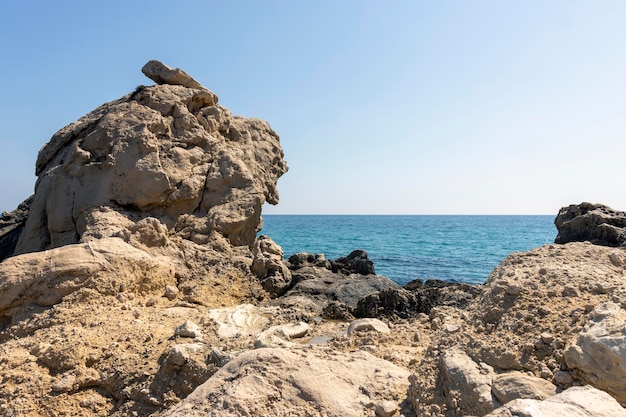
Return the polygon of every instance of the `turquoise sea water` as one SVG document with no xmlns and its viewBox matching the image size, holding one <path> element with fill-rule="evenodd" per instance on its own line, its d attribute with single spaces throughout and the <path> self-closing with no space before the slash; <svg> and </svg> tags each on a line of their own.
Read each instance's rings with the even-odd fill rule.
<svg viewBox="0 0 626 417">
<path fill-rule="evenodd" d="M 345 256 L 355 249 L 365 249 L 373 261 L 377 273 L 388 277 L 402 285 L 416 278 L 427 279 L 433 278 L 466 283 L 483 283 L 493 269 L 510 253 L 528 250 L 554 241 L 557 231 L 553 224 L 554 216 L 408 215 L 263 215 L 264 225 L 260 234 L 267 235 L 283 248 L 286 258 L 297 252 L 322 253 L 330 260 Z"/>
</svg>

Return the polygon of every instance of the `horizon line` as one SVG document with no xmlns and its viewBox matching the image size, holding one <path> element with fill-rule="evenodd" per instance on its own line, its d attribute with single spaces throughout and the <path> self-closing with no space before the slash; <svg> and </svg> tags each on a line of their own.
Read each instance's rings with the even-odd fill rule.
<svg viewBox="0 0 626 417">
<path fill-rule="evenodd" d="M 552 216 L 557 217 L 554 214 L 518 213 L 457 213 L 394 213 L 261 213 L 262 216 L 271 216 L 275 215 L 288 216 Z"/>
</svg>

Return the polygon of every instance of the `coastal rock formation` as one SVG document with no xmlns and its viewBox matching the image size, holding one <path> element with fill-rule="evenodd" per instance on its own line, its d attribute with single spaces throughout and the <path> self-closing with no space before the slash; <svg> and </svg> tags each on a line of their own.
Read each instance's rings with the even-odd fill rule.
<svg viewBox="0 0 626 417">
<path fill-rule="evenodd" d="M 626 270 L 623 263 L 616 263 L 622 250 L 588 243 L 574 242 L 562 245 L 547 245 L 528 252 L 511 254 L 491 273 L 480 294 L 464 309 L 435 306 L 429 315 L 430 323 L 435 332 L 433 344 L 436 348 L 426 353 L 411 377 L 409 397 L 417 413 L 427 415 L 432 412 L 450 415 L 481 414 L 499 405 L 495 402 L 489 403 L 488 386 L 494 395 L 500 390 L 493 385 L 497 378 L 477 378 L 491 368 L 498 375 L 521 371 L 555 384 L 558 389 L 566 389 L 572 386 L 590 384 L 605 391 L 623 404 L 623 365 L 617 357 L 624 352 L 623 321 L 620 323 L 624 307 L 612 300 L 620 299 L 626 290 Z M 466 371 L 459 367 L 461 375 L 455 380 L 479 381 L 460 389 L 460 394 L 451 395 L 454 385 L 450 385 L 449 357 L 454 353 L 466 355 L 475 365 Z M 590 360 L 589 354 L 604 351 Z M 502 401 L 508 397 L 495 395 Z M 597 328 L 593 325 L 604 320 Z M 460 363 L 472 363 L 467 359 Z"/>
<path fill-rule="evenodd" d="M 32 205 L 33 195 L 19 205 L 18 208 L 11 212 L 4 212 L 0 218 L 0 262 L 5 259 L 14 255 L 16 245 L 20 237 L 30 209 L 31 203 Z"/>
<path fill-rule="evenodd" d="M 56 133 L 37 157 L 35 194 L 12 213 L 3 213 L 0 225 L 0 349 L 0 415 L 45 415 L 49 409 L 64 415 L 148 415 L 173 405 L 213 374 L 230 356 L 229 347 L 248 348 L 254 340 L 220 342 L 217 322 L 209 317 L 211 308 L 257 302 L 268 296 L 251 272 L 256 234 L 261 226 L 261 204 L 278 202 L 277 180 L 287 169 L 277 134 L 264 121 L 234 116 L 216 101 L 218 97 L 184 73 L 153 61 L 143 68 L 160 85 L 139 87 L 134 92 L 100 107 Z"/>
<path fill-rule="evenodd" d="M 322 255 L 316 255 L 303 253 L 294 255 L 289 258 L 287 264 L 291 270 L 291 285 L 278 302 L 281 306 L 289 306 L 296 305 L 314 312 L 319 313 L 331 303 L 339 302 L 349 309 L 354 309 L 363 297 L 385 289 L 400 287 L 388 278 L 383 276 L 375 275 L 373 265 L 366 252 L 361 250 L 354 250 L 349 256 L 329 261 Z"/>
<path fill-rule="evenodd" d="M 617 304 L 611 301 L 600 304 L 590 313 L 588 321 L 574 343 L 573 341 L 564 352 L 566 364 L 584 381 L 613 394 L 616 399 L 622 403 L 626 403 L 626 352 L 626 293 L 613 295 L 613 300 L 621 302 Z"/>
<path fill-rule="evenodd" d="M 577 241 L 589 241 L 595 244 L 610 246 L 622 246 L 626 244 L 626 212 L 618 211 L 604 205 L 585 202 L 579 204 L 561 208 L 555 220 L 555 224 L 558 230 L 558 234 L 554 243 L 565 243 Z"/>
<path fill-rule="evenodd" d="M 155 218 L 166 227 L 170 235 L 202 245 L 224 236 L 233 246 L 252 246 L 260 226 L 261 205 L 266 201 L 272 204 L 278 203 L 277 180 L 287 169 L 277 135 L 264 121 L 233 116 L 229 110 L 217 104 L 217 97 L 199 84 L 167 76 L 151 61 L 147 66 L 151 75 L 162 83 L 173 82 L 184 85 L 163 84 L 149 87 L 140 86 L 133 94 L 103 105 L 55 134 L 39 153 L 36 168 L 38 179 L 29 215 L 15 252 L 19 254 L 38 251 L 99 238 L 124 234 L 129 224 L 148 217 Z"/>
<path fill-rule="evenodd" d="M 213 94 L 183 71 L 151 60 L 142 70 L 159 85 L 145 87 L 99 108 L 60 131 L 40 151 L 35 172 L 39 175 L 34 196 L 0 219 L 0 411 L 0 417 L 22 415 L 157 416 L 244 415 L 450 417 L 464 415 L 617 415 L 625 415 L 626 250 L 618 248 L 620 221 L 595 219 L 598 209 L 612 219 L 621 217 L 608 208 L 572 209 L 560 217 L 561 231 L 576 230 L 578 222 L 597 231 L 583 242 L 550 245 L 506 257 L 482 286 L 416 280 L 402 287 L 376 272 L 366 252 L 359 250 L 333 261 L 320 254 L 297 253 L 285 261 L 282 248 L 268 237 L 258 237 L 263 202 L 277 203 L 276 179 L 287 170 L 277 134 L 263 121 L 232 116 Z"/>
<path fill-rule="evenodd" d="M 563 392 L 543 400 L 535 399 L 517 399 L 508 403 L 504 406 L 489 414 L 485 417 L 512 417 L 516 416 L 533 417 L 548 417 L 557 416 L 580 417 L 598 416 L 609 417 L 622 417 L 626 416 L 626 410 L 622 407 L 609 395 L 597 389 L 590 386 L 572 387 Z"/>
<path fill-rule="evenodd" d="M 376 407 L 389 408 L 385 401 L 392 402 L 395 407 L 392 412 L 400 409 L 407 383 L 408 371 L 363 351 L 341 353 L 317 349 L 307 350 L 295 349 L 290 351 L 278 348 L 265 348 L 244 353 L 221 369 L 183 401 L 167 413 L 165 417 L 234 416 L 274 415 L 323 416 L 355 416 L 373 415 Z"/>
</svg>

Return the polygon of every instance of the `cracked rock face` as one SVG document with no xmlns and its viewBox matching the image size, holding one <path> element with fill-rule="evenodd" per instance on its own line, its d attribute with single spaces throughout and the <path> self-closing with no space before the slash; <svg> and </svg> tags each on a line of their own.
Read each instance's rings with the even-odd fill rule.
<svg viewBox="0 0 626 417">
<path fill-rule="evenodd" d="M 36 168 L 38 179 L 30 213 L 14 254 L 34 252 L 80 242 L 92 237 L 98 238 L 115 235 L 122 229 L 119 225 L 149 217 L 157 219 L 168 228 L 170 234 L 201 244 L 207 243 L 216 232 L 226 238 L 233 246 L 251 246 L 261 225 L 261 207 L 264 202 L 278 203 L 277 180 L 287 169 L 278 135 L 262 120 L 233 116 L 229 110 L 217 104 L 217 96 L 197 83 L 198 88 L 164 84 L 138 88 L 135 92 L 120 99 L 103 105 L 56 133 L 39 153 Z M 107 216 L 98 215 L 107 210 Z"/>
</svg>

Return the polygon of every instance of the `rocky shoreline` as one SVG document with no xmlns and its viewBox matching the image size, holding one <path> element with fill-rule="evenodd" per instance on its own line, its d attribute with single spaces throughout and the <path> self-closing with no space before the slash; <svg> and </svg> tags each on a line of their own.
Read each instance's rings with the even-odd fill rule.
<svg viewBox="0 0 626 417">
<path fill-rule="evenodd" d="M 277 179 L 287 171 L 279 138 L 265 121 L 234 116 L 218 103 L 217 96 L 181 70 L 151 60 L 142 71 L 157 84 L 140 88 L 119 100 L 107 103 L 56 133 L 38 154 L 36 193 L 13 212 L 1 215 L 0 227 L 0 416 L 449 416 L 626 416 L 626 213 L 588 202 L 563 208 L 556 217 L 556 243 L 506 257 L 482 286 L 417 280 L 402 287 L 377 273 L 366 252 L 358 250 L 332 261 L 319 254 L 297 254 L 285 260 L 282 248 L 269 237 L 256 235 L 260 228 L 262 203 L 278 204 Z"/>
</svg>

